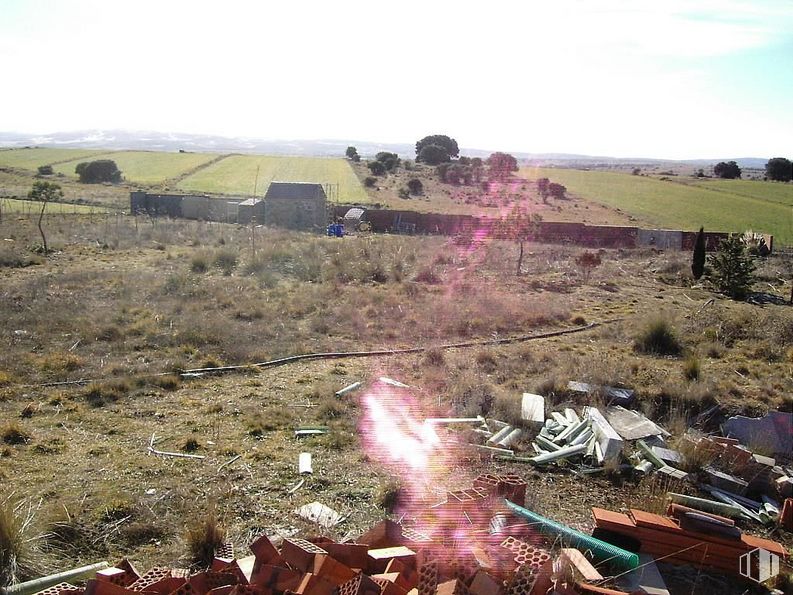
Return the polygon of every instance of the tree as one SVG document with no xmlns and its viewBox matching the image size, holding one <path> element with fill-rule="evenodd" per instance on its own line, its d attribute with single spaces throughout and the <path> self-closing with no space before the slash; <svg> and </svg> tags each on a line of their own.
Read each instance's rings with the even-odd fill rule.
<svg viewBox="0 0 793 595">
<path fill-rule="evenodd" d="M 731 161 L 727 162 L 719 162 L 714 167 L 714 175 L 720 178 L 727 179 L 732 179 L 741 178 L 741 169 L 735 161 Z"/>
<path fill-rule="evenodd" d="M 32 200 L 43 202 L 38 221 L 38 228 L 42 238 L 44 253 L 46 257 L 48 254 L 48 246 L 45 234 L 43 230 L 42 223 L 43 217 L 48 201 L 64 197 L 60 185 L 45 181 L 35 181 L 27 196 Z"/>
<path fill-rule="evenodd" d="M 719 290 L 725 293 L 735 300 L 744 300 L 754 282 L 753 274 L 755 266 L 740 236 L 732 234 L 726 239 L 722 240 L 717 251 L 710 259 L 710 272 L 709 277 Z"/>
<path fill-rule="evenodd" d="M 421 181 L 417 178 L 413 178 L 408 181 L 407 186 L 411 194 L 416 195 L 420 195 L 423 191 L 423 185 Z"/>
<path fill-rule="evenodd" d="M 37 168 L 37 171 L 39 175 L 53 175 L 54 171 L 52 165 L 42 165 Z"/>
<path fill-rule="evenodd" d="M 793 163 L 788 159 L 781 157 L 777 157 L 769 160 L 765 166 L 767 179 L 785 182 L 790 181 L 793 177 Z"/>
<path fill-rule="evenodd" d="M 445 135 L 429 135 L 416 142 L 416 153 L 418 161 L 423 161 L 420 155 L 423 148 L 430 145 L 435 145 L 445 150 L 448 157 L 447 159 L 443 159 L 442 161 L 447 161 L 451 158 L 459 156 L 459 148 L 455 139 L 453 139 Z M 441 162 L 440 160 L 436 163 L 430 163 L 430 165 L 436 165 Z"/>
<path fill-rule="evenodd" d="M 590 277 L 593 270 L 601 264 L 601 258 L 599 254 L 594 252 L 585 251 L 575 258 L 575 262 L 581 271 L 584 277 L 584 282 L 588 283 Z"/>
<path fill-rule="evenodd" d="M 386 174 L 386 168 L 381 161 L 370 161 L 367 165 L 372 174 L 376 176 L 381 176 Z"/>
<path fill-rule="evenodd" d="M 548 193 L 548 189 L 550 181 L 547 177 L 543 177 L 536 180 L 538 191 L 544 199 Z"/>
<path fill-rule="evenodd" d="M 519 245 L 519 252 L 516 269 L 516 275 L 521 275 L 522 263 L 524 255 L 524 243 L 531 240 L 535 237 L 539 222 L 543 219 L 538 215 L 529 213 L 517 204 L 508 215 L 496 221 L 495 230 L 496 235 L 501 238 L 516 241 Z"/>
<path fill-rule="evenodd" d="M 447 150 L 443 146 L 433 144 L 423 146 L 417 156 L 416 161 L 427 163 L 429 165 L 438 165 L 442 163 L 450 161 L 450 156 Z"/>
<path fill-rule="evenodd" d="M 117 183 L 121 181 L 121 172 L 114 161 L 105 159 L 88 162 L 83 162 L 78 164 L 75 169 L 81 183 L 99 183 L 106 182 Z"/>
<path fill-rule="evenodd" d="M 356 156 L 358 155 L 357 148 L 353 146 L 348 146 L 345 154 L 347 158 L 352 159 Z"/>
<path fill-rule="evenodd" d="M 501 152 L 497 152 L 490 155 L 490 156 L 487 160 L 487 164 L 489 168 L 491 178 L 502 180 L 508 178 L 512 172 L 518 170 L 517 160 L 512 155 Z"/>
<path fill-rule="evenodd" d="M 691 265 L 693 277 L 698 280 L 703 276 L 706 259 L 706 245 L 705 241 L 704 228 L 701 226 L 697 235 L 693 252 L 692 261 L 692 265 Z"/>
<path fill-rule="evenodd" d="M 386 170 L 391 171 L 395 169 L 400 163 L 400 159 L 396 153 L 386 152 L 378 152 L 375 158 L 385 166 Z"/>
<path fill-rule="evenodd" d="M 548 191 L 553 198 L 560 199 L 565 199 L 566 187 L 560 184 L 551 182 L 548 186 Z"/>
<path fill-rule="evenodd" d="M 632 175 L 637 176 L 641 174 L 641 169 L 637 167 L 632 169 Z"/>
</svg>

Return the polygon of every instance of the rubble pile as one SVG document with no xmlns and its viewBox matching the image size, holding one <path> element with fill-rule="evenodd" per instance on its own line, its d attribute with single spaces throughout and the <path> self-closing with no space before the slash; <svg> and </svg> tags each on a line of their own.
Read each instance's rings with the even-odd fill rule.
<svg viewBox="0 0 793 595">
<path fill-rule="evenodd" d="M 740 575 L 739 558 L 757 547 L 784 559 L 788 553 L 778 543 L 741 534 L 730 519 L 671 504 L 668 518 L 635 509 L 626 514 L 593 508 L 597 534 L 588 536 L 523 508 L 528 484 L 516 475 L 479 475 L 470 488 L 448 492 L 444 501 L 418 511 L 412 527 L 385 519 L 353 541 L 340 543 L 325 537 L 306 539 L 291 537 L 279 541 L 263 535 L 250 544 L 250 554 L 237 557 L 229 544 L 216 551 L 211 567 L 194 573 L 186 569 L 156 567 L 141 573 L 127 560 L 96 572 L 83 588 L 63 582 L 40 591 L 38 595 L 520 595 L 596 593 L 616 594 L 636 592 L 652 580 L 654 593 L 667 593 L 651 557 L 638 558 L 637 552 L 665 557 L 666 562 L 694 565 Z M 634 585 L 626 592 L 618 585 Z"/>
</svg>

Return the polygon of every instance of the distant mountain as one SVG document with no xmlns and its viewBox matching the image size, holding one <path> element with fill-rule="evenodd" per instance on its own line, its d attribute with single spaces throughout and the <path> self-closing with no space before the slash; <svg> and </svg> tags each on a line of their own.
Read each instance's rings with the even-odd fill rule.
<svg viewBox="0 0 793 595">
<path fill-rule="evenodd" d="M 323 157 L 342 156 L 349 145 L 355 146 L 363 157 L 370 157 L 381 151 L 387 151 L 410 157 L 414 155 L 415 145 L 406 143 L 379 143 L 355 140 L 282 140 L 221 137 L 223 136 L 147 131 L 100 130 L 84 130 L 37 135 L 21 133 L 0 132 L 0 147 L 19 147 L 32 146 L 115 150 L 188 151 L 196 152 L 251 153 Z M 606 167 L 620 165 L 645 166 L 671 164 L 705 167 L 721 161 L 735 160 L 742 168 L 764 168 L 767 159 L 754 157 L 684 160 L 669 160 L 650 158 L 624 158 L 558 153 L 537 153 L 511 152 L 517 159 L 523 162 L 537 165 L 571 167 Z M 462 148 L 461 153 L 468 156 L 487 158 L 494 150 Z"/>
</svg>

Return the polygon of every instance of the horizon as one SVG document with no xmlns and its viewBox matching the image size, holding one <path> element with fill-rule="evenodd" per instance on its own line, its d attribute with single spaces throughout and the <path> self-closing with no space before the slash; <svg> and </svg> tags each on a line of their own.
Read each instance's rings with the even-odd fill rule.
<svg viewBox="0 0 793 595">
<path fill-rule="evenodd" d="M 446 2 L 425 6 L 409 1 L 396 10 L 355 2 L 336 5 L 306 1 L 278 7 L 238 1 L 219 11 L 207 2 L 157 4 L 150 2 L 76 0 L 54 4 L 9 0 L 0 7 L 0 56 L 6 66 L 6 108 L 0 112 L 0 129 L 38 135 L 71 130 L 121 130 L 279 140 L 373 139 L 370 143 L 409 144 L 430 133 L 449 134 L 462 146 L 521 153 L 559 153 L 627 159 L 710 160 L 702 155 L 787 155 L 793 126 L 789 105 L 793 83 L 779 71 L 779 57 L 793 53 L 793 15 L 787 3 L 773 0 L 651 4 L 611 0 L 593 5 L 572 0 L 547 5 L 495 3 L 486 11 L 473 11 Z"/>
</svg>

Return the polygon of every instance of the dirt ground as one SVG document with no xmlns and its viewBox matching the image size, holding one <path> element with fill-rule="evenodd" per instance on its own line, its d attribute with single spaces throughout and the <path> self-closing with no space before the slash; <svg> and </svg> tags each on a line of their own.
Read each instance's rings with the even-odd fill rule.
<svg viewBox="0 0 793 595">
<path fill-rule="evenodd" d="M 377 462 L 361 443 L 362 390 L 340 399 L 333 392 L 357 380 L 368 384 L 383 374 L 414 386 L 422 415 L 481 415 L 509 421 L 524 390 L 544 394 L 552 407 L 584 405 L 564 389 L 568 379 L 636 388 L 639 408 L 679 437 L 702 410 L 719 403 L 725 416 L 737 412 L 754 415 L 793 408 L 793 310 L 782 301 L 790 292 L 791 262 L 778 256 L 760 263 L 757 289 L 765 304 L 734 303 L 689 278 L 689 255 L 651 251 L 601 251 L 602 264 L 587 278 L 575 264 L 578 248 L 530 245 L 521 276 L 514 275 L 517 246 L 499 241 L 460 247 L 445 238 L 351 237 L 340 240 L 259 228 L 254 257 L 249 228 L 196 222 L 142 222 L 131 218 L 62 216 L 47 220 L 55 253 L 46 258 L 30 251 L 38 240 L 34 222 L 20 217 L 0 224 L 0 426 L 19 428 L 24 439 L 0 444 L 1 497 L 23 502 L 33 517 L 32 531 L 41 538 L 43 570 L 128 556 L 141 566 L 188 564 L 185 528 L 212 508 L 217 510 L 239 552 L 257 533 L 310 535 L 319 531 L 293 513 L 298 506 L 319 500 L 347 517 L 328 533 L 337 538 L 354 537 L 388 513 L 384 505 L 400 478 L 392 469 Z M 579 477 L 567 469 L 549 471 L 489 460 L 465 448 L 427 496 L 441 499 L 446 490 L 467 486 L 480 471 L 515 472 L 528 481 L 531 508 L 587 532 L 592 529 L 591 505 L 614 509 L 661 507 L 667 486 L 612 474 Z M 429 351 L 411 355 L 321 360 L 180 380 L 173 371 L 219 364 L 248 364 L 299 353 L 423 346 Z M 662 313 L 685 347 L 682 355 L 661 357 L 636 352 L 633 343 L 645 324 Z M 686 593 L 743 592 L 720 576 L 672 570 Z M 493 339 L 573 328 L 591 322 L 608 323 L 590 330 L 555 338 L 501 345 L 486 344 Z M 298 453 L 312 452 L 314 471 L 298 489 Z M 327 425 L 326 435 L 296 439 L 296 427 Z M 202 460 L 159 456 L 147 452 L 154 434 L 154 449 L 204 456 Z M 436 345 L 473 340 L 486 342 L 466 349 L 440 349 Z M 687 380 L 684 371 L 688 358 L 699 361 L 699 377 Z M 770 536 L 793 546 L 793 536 L 778 531 Z M 446 438 L 466 443 L 471 436 L 457 430 Z"/>
</svg>

